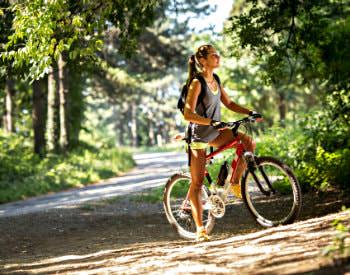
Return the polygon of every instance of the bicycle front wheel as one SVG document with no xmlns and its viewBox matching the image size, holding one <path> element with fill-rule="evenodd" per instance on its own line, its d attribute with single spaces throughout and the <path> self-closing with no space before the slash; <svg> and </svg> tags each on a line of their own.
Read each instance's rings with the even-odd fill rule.
<svg viewBox="0 0 350 275">
<path fill-rule="evenodd" d="M 259 224 L 263 226 L 268 227 L 291 223 L 298 217 L 302 205 L 301 190 L 297 179 L 289 167 L 277 159 L 270 157 L 256 157 L 256 167 L 247 169 L 242 179 L 242 197 L 250 212 Z"/>
<path fill-rule="evenodd" d="M 175 229 L 181 237 L 188 239 L 196 239 L 196 227 L 192 215 L 190 202 L 187 195 L 190 186 L 191 180 L 190 176 L 183 174 L 174 174 L 168 181 L 164 190 L 163 203 L 164 208 L 168 221 Z M 208 202 L 209 192 L 208 188 L 204 185 L 203 185 L 201 194 L 203 210 L 203 226 L 206 228 L 208 235 L 214 227 L 215 219 L 209 211 L 210 207 Z"/>
</svg>

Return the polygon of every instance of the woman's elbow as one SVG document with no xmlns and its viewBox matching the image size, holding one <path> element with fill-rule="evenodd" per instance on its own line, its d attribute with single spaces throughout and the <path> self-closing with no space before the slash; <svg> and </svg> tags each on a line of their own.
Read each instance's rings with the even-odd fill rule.
<svg viewBox="0 0 350 275">
<path fill-rule="evenodd" d="M 184 111 L 184 118 L 186 121 L 190 121 L 192 112 L 189 110 L 185 108 Z"/>
</svg>

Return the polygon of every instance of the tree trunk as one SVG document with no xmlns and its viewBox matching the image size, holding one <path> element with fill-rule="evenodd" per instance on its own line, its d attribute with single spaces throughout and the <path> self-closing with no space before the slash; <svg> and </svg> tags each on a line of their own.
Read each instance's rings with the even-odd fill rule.
<svg viewBox="0 0 350 275">
<path fill-rule="evenodd" d="M 133 102 L 130 107 L 131 107 L 131 129 L 132 145 L 133 147 L 137 147 L 138 146 L 137 129 L 137 116 L 136 111 L 137 107 L 135 103 Z"/>
<path fill-rule="evenodd" d="M 121 139 L 122 133 L 122 117 L 120 109 L 117 108 L 120 106 L 116 107 L 114 103 L 112 106 L 113 115 L 114 125 L 115 141 L 116 145 L 118 146 L 122 145 L 122 137 Z"/>
<path fill-rule="evenodd" d="M 47 121 L 47 149 L 50 153 L 51 152 L 55 151 L 56 147 L 56 135 L 55 135 L 57 123 L 56 116 L 57 115 L 56 108 L 56 82 L 53 68 L 51 66 L 48 76 L 48 100 Z"/>
<path fill-rule="evenodd" d="M 116 123 L 116 127 L 118 127 L 118 141 L 119 145 L 125 145 L 124 134 L 126 129 L 125 122 L 124 122 L 126 118 L 125 113 L 122 109 L 119 114 L 119 116 Z"/>
<path fill-rule="evenodd" d="M 44 155 L 45 145 L 45 106 L 46 100 L 45 96 L 46 94 L 45 89 L 46 79 L 43 79 L 34 81 L 32 85 L 33 89 L 33 107 L 32 116 L 34 136 L 34 152 L 42 157 Z"/>
<path fill-rule="evenodd" d="M 13 80 L 9 79 L 7 79 L 5 85 L 5 110 L 3 119 L 4 131 L 8 133 L 12 133 L 14 131 L 13 114 L 13 101 L 14 89 L 14 85 Z"/>
<path fill-rule="evenodd" d="M 279 96 L 278 101 L 279 101 L 278 104 L 280 120 L 280 125 L 283 127 L 285 127 L 285 123 L 286 115 L 287 108 L 284 94 L 283 93 L 279 93 L 278 96 Z"/>
<path fill-rule="evenodd" d="M 148 124 L 149 126 L 149 140 L 148 144 L 151 146 L 155 145 L 155 140 L 154 125 L 153 121 L 150 119 Z"/>
<path fill-rule="evenodd" d="M 161 125 L 158 124 L 157 127 L 157 135 L 156 133 L 157 146 L 159 147 L 163 146 L 163 141 L 162 130 L 163 130 L 161 126 Z"/>
<path fill-rule="evenodd" d="M 67 82 L 65 78 L 66 76 L 65 69 L 66 71 L 66 63 L 63 58 L 62 54 L 59 55 L 58 64 L 58 82 L 59 89 L 58 87 L 59 97 L 59 126 L 60 124 L 59 140 L 60 148 L 62 152 L 66 152 L 68 145 L 68 140 L 67 121 L 66 117 L 67 111 L 67 102 L 66 102 L 68 90 L 67 86 Z"/>
<path fill-rule="evenodd" d="M 72 148 L 78 146 L 79 142 L 79 136 L 82 125 L 85 107 L 83 91 L 85 85 L 86 73 L 83 73 L 81 67 L 73 62 L 67 62 L 65 69 L 65 82 L 68 83 L 68 94 L 66 94 L 66 100 L 67 104 L 66 109 L 67 131 L 68 137 L 68 148 Z"/>
</svg>

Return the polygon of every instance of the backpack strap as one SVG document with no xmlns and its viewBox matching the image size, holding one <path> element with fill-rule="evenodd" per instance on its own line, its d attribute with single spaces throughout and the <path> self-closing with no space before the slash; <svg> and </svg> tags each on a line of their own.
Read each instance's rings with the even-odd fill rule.
<svg viewBox="0 0 350 275">
<path fill-rule="evenodd" d="M 191 128 L 192 123 L 190 122 L 187 128 L 187 146 L 188 160 L 188 164 L 189 168 L 191 164 L 191 154 L 190 147 L 192 132 L 192 126 Z"/>
<path fill-rule="evenodd" d="M 204 114 L 203 114 L 205 118 L 208 118 L 206 111 L 206 108 L 203 101 L 205 96 L 206 88 L 205 90 L 206 85 L 207 85 L 205 80 L 203 76 L 199 75 L 198 74 L 195 78 L 199 80 L 201 84 L 201 91 L 198 97 L 197 101 L 197 105 L 200 104 L 202 105 L 204 112 Z"/>
</svg>

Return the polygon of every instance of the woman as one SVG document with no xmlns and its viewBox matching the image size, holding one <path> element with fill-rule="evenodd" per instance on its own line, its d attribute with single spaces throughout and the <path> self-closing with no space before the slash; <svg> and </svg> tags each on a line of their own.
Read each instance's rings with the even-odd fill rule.
<svg viewBox="0 0 350 275">
<path fill-rule="evenodd" d="M 230 129 L 225 128 L 223 123 L 220 122 L 221 118 L 220 109 L 221 102 L 229 109 L 234 112 L 249 115 L 252 111 L 237 104 L 232 101 L 227 94 L 224 88 L 220 86 L 214 76 L 213 71 L 220 66 L 220 57 L 215 48 L 211 45 L 203 45 L 197 49 L 196 53 L 190 57 L 189 64 L 189 76 L 188 83 L 190 83 L 184 111 L 184 118 L 191 123 L 191 141 L 190 145 L 191 155 L 190 170 L 192 179 L 189 192 L 189 196 L 192 207 L 192 213 L 197 229 L 197 241 L 208 241 L 209 237 L 202 223 L 202 205 L 200 200 L 206 161 L 205 157 L 207 146 L 219 147 L 230 142 L 238 135 L 247 149 L 253 151 L 255 147 L 250 137 L 240 132 L 234 134 Z M 236 173 L 231 183 L 231 191 L 237 197 L 241 198 L 241 193 L 239 181 L 246 165 L 242 159 L 238 163 Z M 201 92 L 201 82 L 194 77 L 200 74 L 205 80 L 206 84 L 204 97 L 201 104 L 197 104 L 198 98 Z"/>
</svg>

